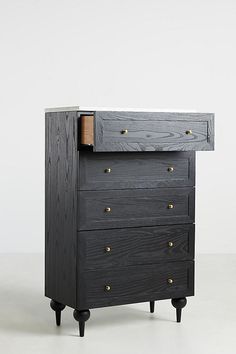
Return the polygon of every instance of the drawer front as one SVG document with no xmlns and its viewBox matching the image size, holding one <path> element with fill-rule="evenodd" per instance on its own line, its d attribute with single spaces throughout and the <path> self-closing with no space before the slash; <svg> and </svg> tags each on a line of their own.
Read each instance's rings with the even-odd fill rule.
<svg viewBox="0 0 236 354">
<path fill-rule="evenodd" d="M 158 113 L 138 112 L 107 112 L 101 111 L 95 113 L 95 142 L 94 151 L 176 151 L 199 150 L 214 150 L 214 129 L 213 114 L 195 113 L 167 113 L 163 112 Z"/>
<path fill-rule="evenodd" d="M 126 190 L 98 191 L 79 191 L 78 226 L 80 230 L 104 229 L 115 228 L 119 228 L 137 226 L 145 226 L 173 224 L 192 223 L 194 220 L 194 188 L 188 187 L 184 188 L 168 188 L 146 189 Z"/>
<path fill-rule="evenodd" d="M 182 262 L 175 262 L 156 265 L 132 266 L 115 270 L 93 271 L 78 273 L 78 281 L 79 287 L 77 292 L 78 296 L 77 302 L 79 308 L 92 308 L 124 304 L 169 298 L 176 298 L 194 295 L 194 265 L 192 261 L 184 261 Z"/>
<path fill-rule="evenodd" d="M 149 152 L 117 153 L 97 153 L 81 152 L 79 156 L 79 190 L 97 190 L 118 189 L 141 188 L 153 188 L 167 186 L 171 187 L 195 185 L 195 152 L 163 152 L 157 153 Z"/>
<path fill-rule="evenodd" d="M 192 224 L 184 225 L 159 226 L 151 227 L 146 227 L 122 229 L 106 230 L 83 231 L 79 232 L 78 239 L 78 252 L 80 263 L 80 269 L 91 270 L 106 268 L 108 269 L 132 265 L 153 264 L 165 261 L 190 260 L 194 259 L 194 230 L 195 226 Z"/>
</svg>

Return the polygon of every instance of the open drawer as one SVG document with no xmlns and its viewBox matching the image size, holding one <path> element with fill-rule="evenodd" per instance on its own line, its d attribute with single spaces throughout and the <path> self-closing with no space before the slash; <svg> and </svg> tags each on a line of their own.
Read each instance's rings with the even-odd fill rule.
<svg viewBox="0 0 236 354">
<path fill-rule="evenodd" d="M 214 114 L 210 113 L 179 113 L 157 112 L 135 112 L 95 111 L 93 120 L 88 116 L 82 116 L 84 122 L 89 122 L 85 120 L 90 119 L 90 128 L 93 139 L 90 144 L 93 145 L 93 151 L 99 151 L 103 152 L 108 151 L 185 151 L 214 150 Z"/>
</svg>

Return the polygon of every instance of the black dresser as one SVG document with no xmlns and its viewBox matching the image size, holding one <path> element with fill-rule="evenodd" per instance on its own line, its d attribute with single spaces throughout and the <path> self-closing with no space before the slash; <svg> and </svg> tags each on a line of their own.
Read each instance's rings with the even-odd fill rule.
<svg viewBox="0 0 236 354">
<path fill-rule="evenodd" d="M 181 312 L 187 301 L 185 297 L 194 295 L 195 167 L 195 151 L 214 149 L 214 114 L 210 113 L 120 111 L 108 110 L 84 109 L 77 107 L 72 108 L 50 109 L 46 111 L 46 183 L 45 278 L 45 295 L 51 299 L 51 306 L 56 315 L 56 324 L 60 325 L 62 311 L 66 305 L 74 308 L 74 317 L 79 323 L 80 336 L 84 335 L 85 322 L 90 318 L 90 309 L 109 306 L 141 302 L 150 302 L 150 312 L 154 312 L 155 300 L 170 299 L 176 310 L 177 323 L 181 321 Z"/>
</svg>

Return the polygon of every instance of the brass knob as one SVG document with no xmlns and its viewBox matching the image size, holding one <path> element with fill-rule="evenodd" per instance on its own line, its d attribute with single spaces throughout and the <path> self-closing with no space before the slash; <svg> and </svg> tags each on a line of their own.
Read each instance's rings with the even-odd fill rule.
<svg viewBox="0 0 236 354">
<path fill-rule="evenodd" d="M 192 130 L 188 130 L 185 132 L 187 135 L 191 135 L 192 134 Z"/>
<path fill-rule="evenodd" d="M 174 243 L 173 245 L 173 242 L 169 241 L 168 244 L 169 247 L 173 247 Z"/>
<path fill-rule="evenodd" d="M 105 212 L 111 212 L 111 208 L 110 207 L 106 207 L 105 210 Z"/>
<path fill-rule="evenodd" d="M 111 247 L 110 246 L 106 246 L 105 249 L 106 252 L 111 252 Z"/>
<path fill-rule="evenodd" d="M 121 131 L 121 135 L 122 134 L 125 135 L 123 134 L 128 134 L 128 129 L 125 129 Z"/>
<path fill-rule="evenodd" d="M 106 173 L 111 173 L 112 169 L 111 168 L 107 168 L 103 171 Z"/>
<path fill-rule="evenodd" d="M 170 284 L 173 284 L 173 279 L 169 278 L 168 280 L 167 278 L 167 282 Z"/>
<path fill-rule="evenodd" d="M 174 168 L 172 167 L 168 167 L 167 171 L 169 172 L 173 172 L 174 170 Z"/>
<path fill-rule="evenodd" d="M 105 291 L 110 291 L 111 290 L 111 286 L 109 285 L 105 285 Z"/>
<path fill-rule="evenodd" d="M 174 207 L 174 205 L 170 203 L 169 205 L 168 203 L 168 209 L 173 209 Z"/>
</svg>

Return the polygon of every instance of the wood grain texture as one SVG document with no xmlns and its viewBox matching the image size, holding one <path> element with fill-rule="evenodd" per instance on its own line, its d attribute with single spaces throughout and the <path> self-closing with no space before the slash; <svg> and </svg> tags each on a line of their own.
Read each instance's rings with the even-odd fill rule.
<svg viewBox="0 0 236 354">
<path fill-rule="evenodd" d="M 182 260 L 192 260 L 194 257 L 194 231 L 195 225 L 189 224 L 184 225 L 178 225 L 121 229 L 105 230 L 82 231 L 78 233 L 78 254 L 80 269 L 87 270 L 96 270 L 105 268 L 110 269 L 117 269 L 117 268 L 131 265 L 152 264 L 156 264 L 162 262 Z M 169 242 L 174 243 L 170 248 Z M 106 247 L 110 248 L 109 252 L 106 251 Z"/>
<path fill-rule="evenodd" d="M 125 190 L 93 191 L 83 191 L 79 192 L 79 206 L 78 213 L 79 225 L 79 230 L 83 230 L 102 229 L 145 226 L 175 224 L 190 223 L 194 222 L 194 196 L 195 190 L 191 187 L 185 187 L 181 188 L 167 188 L 147 189 Z M 174 209 L 168 209 L 169 203 L 174 205 Z M 111 208 L 111 212 L 104 212 L 107 207 Z"/>
<path fill-rule="evenodd" d="M 119 152 L 111 153 L 80 152 L 79 174 L 80 178 L 79 190 L 97 190 L 120 189 L 145 188 L 169 187 L 192 186 L 195 184 L 195 152 L 128 152 L 124 154 Z M 173 172 L 168 171 L 169 167 L 173 167 Z M 109 167 L 110 173 L 106 172 Z"/>
<path fill-rule="evenodd" d="M 181 298 L 194 295 L 194 244 L 195 174 L 195 150 L 211 150 L 214 146 L 214 115 L 197 113 L 129 112 L 95 112 L 95 134 L 94 152 L 84 151 L 81 145 L 81 117 L 85 115 L 92 116 L 94 112 L 71 112 L 46 113 L 46 182 L 45 289 L 45 295 L 60 303 L 81 310 L 92 308 L 171 298 Z M 128 134 L 121 134 L 122 129 L 128 129 Z M 168 209 L 168 204 L 174 204 L 174 209 Z M 172 285 L 166 281 L 170 278 L 174 280 Z M 111 287 L 110 291 L 104 291 L 106 285 Z M 168 167 L 173 167 L 174 171 L 168 173 Z M 191 135 L 186 134 L 186 130 L 193 130 Z M 108 207 L 112 209 L 109 213 L 103 210 Z M 173 242 L 173 247 L 168 247 L 168 241 Z M 107 245 L 112 251 L 105 252 Z M 108 173 L 104 173 L 107 168 L 112 170 Z"/>
<path fill-rule="evenodd" d="M 182 262 L 174 262 L 157 265 L 149 265 L 131 266 L 117 269 L 98 271 L 93 271 L 83 272 L 80 276 L 81 286 L 78 293 L 78 302 L 79 308 L 92 308 L 109 306 L 140 302 L 170 298 L 176 298 L 194 295 L 194 263 L 191 261 L 186 261 Z M 110 286 L 110 291 L 105 291 L 106 284 Z M 174 281 L 170 285 L 167 280 L 171 278 Z"/>
<path fill-rule="evenodd" d="M 157 112 L 153 113 L 147 112 L 112 112 L 96 111 L 95 116 L 96 131 L 94 151 L 179 151 L 214 150 L 214 114 L 210 113 L 177 113 Z M 127 134 L 120 134 L 125 129 L 129 130 Z M 191 130 L 193 134 L 187 135 L 186 130 Z"/>
<path fill-rule="evenodd" d="M 76 112 L 63 112 L 59 113 L 46 113 L 46 156 L 45 187 L 45 223 L 45 295 L 60 303 L 74 307 L 76 306 L 76 291 L 77 281 L 76 272 L 77 228 L 77 127 L 77 116 Z"/>
<path fill-rule="evenodd" d="M 80 116 L 81 126 L 81 144 L 84 145 L 94 145 L 94 116 L 90 115 L 82 115 Z"/>
</svg>

